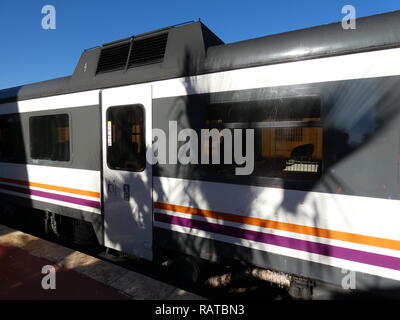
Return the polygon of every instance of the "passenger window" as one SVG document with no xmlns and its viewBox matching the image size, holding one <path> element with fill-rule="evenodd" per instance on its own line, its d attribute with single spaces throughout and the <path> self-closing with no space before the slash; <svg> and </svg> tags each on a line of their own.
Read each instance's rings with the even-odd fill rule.
<svg viewBox="0 0 400 320">
<path fill-rule="evenodd" d="M 15 162 L 20 163 L 26 161 L 24 143 L 20 118 L 19 114 L 0 115 L 0 161 L 9 162 Z"/>
<path fill-rule="evenodd" d="M 31 159 L 59 161 L 70 161 L 70 137 L 69 118 L 68 114 L 58 114 L 56 115 L 37 116 L 29 118 L 30 124 L 30 133 L 31 155 Z"/>
<path fill-rule="evenodd" d="M 259 176 L 300 180 L 313 180 L 318 178 L 321 173 L 323 134 L 321 122 L 321 105 L 319 97 L 297 97 L 293 98 L 254 101 L 247 101 L 211 104 L 207 106 L 206 115 L 206 123 L 209 128 L 235 128 L 246 129 L 253 128 L 255 135 L 255 148 L 253 176 Z M 220 173 L 234 174 L 234 165 L 213 166 Z M 203 147 L 208 149 L 209 156 L 216 147 L 209 144 Z M 221 137 L 219 149 L 223 150 L 224 139 Z M 245 144 L 244 140 L 236 143 L 242 143 L 242 150 L 245 150 Z"/>
<path fill-rule="evenodd" d="M 107 110 L 106 122 L 107 128 L 107 161 L 109 168 L 117 170 L 132 171 L 138 172 L 144 170 L 146 165 L 146 160 L 145 156 L 146 152 L 145 143 L 144 120 L 144 109 L 142 105 L 131 105 L 127 106 L 122 106 L 112 107 Z"/>
</svg>

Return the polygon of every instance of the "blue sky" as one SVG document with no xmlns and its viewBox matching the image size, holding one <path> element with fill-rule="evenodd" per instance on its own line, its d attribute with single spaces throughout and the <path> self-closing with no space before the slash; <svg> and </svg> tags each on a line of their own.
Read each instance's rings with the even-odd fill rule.
<svg viewBox="0 0 400 320">
<path fill-rule="evenodd" d="M 340 11 L 345 4 L 352 4 L 357 9 L 357 17 L 392 11 L 400 9 L 400 2 L 396 0 L 281 0 L 277 1 L 263 0 L 254 1 L 216 0 L 193 1 L 189 0 L 140 1 L 116 0 L 108 1 L 92 0 L 0 0 L 0 89 L 69 75 L 73 73 L 76 64 L 83 50 L 108 42 L 160 28 L 200 18 L 212 30 L 226 43 L 328 23 L 340 21 L 344 15 Z M 41 12 L 43 5 L 53 5 L 56 10 L 56 30 L 44 30 L 40 24 L 44 16 Z"/>
</svg>

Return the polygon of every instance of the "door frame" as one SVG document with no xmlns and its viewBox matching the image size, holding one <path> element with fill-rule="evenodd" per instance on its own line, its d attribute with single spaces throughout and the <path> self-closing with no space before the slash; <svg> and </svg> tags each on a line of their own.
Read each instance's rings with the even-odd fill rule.
<svg viewBox="0 0 400 320">
<path fill-rule="evenodd" d="M 101 104 L 100 102 L 102 144 L 101 148 L 102 156 L 102 173 L 104 245 L 109 248 L 149 260 L 153 260 L 153 226 L 152 179 L 152 165 L 146 159 L 144 170 L 139 172 L 110 169 L 107 163 L 107 151 L 109 134 L 107 120 L 107 110 L 112 107 L 117 107 L 133 105 L 142 105 L 144 110 L 145 153 L 152 145 L 152 89 L 151 84 L 134 85 L 101 90 Z"/>
</svg>

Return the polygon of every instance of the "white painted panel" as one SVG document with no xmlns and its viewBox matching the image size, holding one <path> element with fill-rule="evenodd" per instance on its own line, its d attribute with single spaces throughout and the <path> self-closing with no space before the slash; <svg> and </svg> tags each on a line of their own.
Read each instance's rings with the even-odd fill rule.
<svg viewBox="0 0 400 320">
<path fill-rule="evenodd" d="M 400 201 L 375 198 L 293 190 L 287 190 L 276 188 L 230 184 L 162 177 L 154 177 L 153 181 L 154 195 L 154 201 L 215 211 L 259 218 L 327 229 L 396 240 L 400 240 L 399 226 L 400 222 Z"/>
<path fill-rule="evenodd" d="M 21 113 L 38 111 L 47 110 L 55 110 L 65 108 L 79 107 L 99 104 L 99 90 L 92 90 L 83 92 L 67 94 L 41 98 L 26 100 L 21 101 L 2 104 L 0 110 L 0 114 L 17 113 Z"/>
<path fill-rule="evenodd" d="M 0 167 L 0 177 L 40 183 L 84 190 L 89 191 L 100 192 L 100 171 L 58 167 L 35 165 L 16 164 L 10 163 L 3 163 Z"/>
<path fill-rule="evenodd" d="M 206 93 L 269 87 L 273 87 L 343 80 L 382 77 L 400 75 L 400 65 L 398 62 L 400 55 L 400 48 L 391 49 L 316 59 L 265 66 L 248 68 L 183 78 L 154 82 L 153 85 L 153 98 L 160 98 Z"/>
<path fill-rule="evenodd" d="M 12 179 L 27 182 L 37 183 L 60 187 L 100 193 L 101 180 L 100 179 L 100 171 L 87 170 L 79 169 L 33 165 L 7 163 L 3 163 L 0 167 L 0 178 Z M 6 193 L 41 201 L 57 204 L 68 207 L 101 214 L 100 208 L 93 208 L 88 206 L 84 206 L 68 202 L 60 201 L 43 197 L 23 194 L 4 190 L 0 190 L 1 193 Z M 54 194 L 64 195 L 77 198 L 100 202 L 100 198 L 88 196 L 72 193 L 59 191 L 51 189 L 36 187 L 30 187 L 12 183 L 0 182 L 2 184 L 42 191 Z"/>
</svg>

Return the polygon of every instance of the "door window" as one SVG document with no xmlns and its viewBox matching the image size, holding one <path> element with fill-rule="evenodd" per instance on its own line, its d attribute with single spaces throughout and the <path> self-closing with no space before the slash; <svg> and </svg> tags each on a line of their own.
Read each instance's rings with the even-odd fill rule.
<svg viewBox="0 0 400 320">
<path fill-rule="evenodd" d="M 107 110 L 106 120 L 107 130 L 107 163 L 110 169 L 139 172 L 144 170 L 146 158 L 144 118 L 144 109 L 142 105 L 130 105 L 126 106 L 120 106 L 112 107 Z"/>
</svg>

